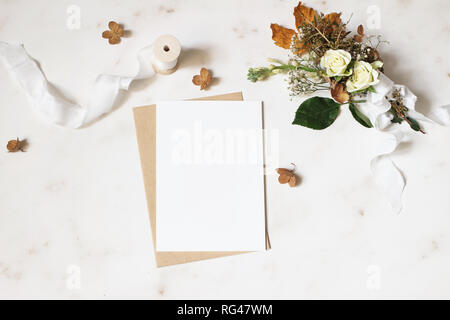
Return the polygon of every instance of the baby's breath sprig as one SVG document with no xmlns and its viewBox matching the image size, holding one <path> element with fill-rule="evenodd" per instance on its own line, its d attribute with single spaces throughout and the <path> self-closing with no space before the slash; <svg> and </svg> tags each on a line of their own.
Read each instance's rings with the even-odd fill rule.
<svg viewBox="0 0 450 320">
<path fill-rule="evenodd" d="M 317 91 L 324 90 L 329 91 L 330 89 L 329 85 L 324 85 L 325 81 L 322 80 L 322 78 L 312 76 L 311 73 L 300 69 L 293 69 L 288 72 L 288 76 L 289 76 L 287 80 L 288 84 L 288 88 L 291 97 L 303 95 L 307 95 L 313 93 Z"/>
</svg>

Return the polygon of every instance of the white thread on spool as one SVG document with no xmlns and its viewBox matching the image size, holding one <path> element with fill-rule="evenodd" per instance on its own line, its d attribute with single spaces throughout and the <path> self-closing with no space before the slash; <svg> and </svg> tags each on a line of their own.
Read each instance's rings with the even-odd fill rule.
<svg viewBox="0 0 450 320">
<path fill-rule="evenodd" d="M 155 71 L 161 74 L 169 74 L 174 72 L 177 68 L 178 64 L 178 60 L 181 50 L 181 46 L 178 40 L 174 36 L 170 35 L 164 35 L 157 38 L 154 43 L 152 47 L 152 61 L 153 67 Z"/>
</svg>

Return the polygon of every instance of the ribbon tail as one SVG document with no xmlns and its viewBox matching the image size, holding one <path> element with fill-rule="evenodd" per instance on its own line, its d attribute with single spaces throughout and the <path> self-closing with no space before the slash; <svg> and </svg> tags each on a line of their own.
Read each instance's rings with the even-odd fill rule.
<svg viewBox="0 0 450 320">
<path fill-rule="evenodd" d="M 450 126 L 450 105 L 446 105 L 433 110 L 433 111 L 428 117 L 433 121 L 443 126 Z"/>
<path fill-rule="evenodd" d="M 59 93 L 55 89 L 47 80 L 44 74 L 36 62 L 26 51 L 22 45 L 14 45 L 4 42 L 0 42 L 0 55 L 13 76 L 20 84 L 28 96 L 34 110 L 48 121 L 61 126 L 71 128 L 78 128 L 97 119 L 102 115 L 111 111 L 113 108 L 120 90 L 127 90 L 133 80 L 144 79 L 152 77 L 155 73 L 151 64 L 149 51 L 151 46 L 146 47 L 140 50 L 137 57 L 139 68 L 135 76 L 129 77 L 117 76 L 102 74 L 98 76 L 92 90 L 86 107 L 71 102 L 66 99 Z"/>
<path fill-rule="evenodd" d="M 81 125 L 86 113 L 86 109 L 78 105 L 67 100 L 55 91 L 54 87 L 50 84 L 36 62 L 29 56 L 22 45 L 14 45 L 4 42 L 0 42 L 0 55 L 3 59 L 6 66 L 16 80 L 22 87 L 26 93 L 35 111 L 48 121 L 66 127 L 75 128 Z"/>
<path fill-rule="evenodd" d="M 402 139 L 404 134 L 399 130 L 389 132 L 381 133 L 381 138 L 379 142 L 379 149 L 376 156 L 371 160 L 371 169 L 376 183 L 385 193 L 395 213 L 399 214 L 401 211 L 403 206 L 402 201 L 402 197 L 406 182 L 402 172 L 397 167 L 394 162 L 390 159 L 390 155 L 396 150 Z"/>
</svg>

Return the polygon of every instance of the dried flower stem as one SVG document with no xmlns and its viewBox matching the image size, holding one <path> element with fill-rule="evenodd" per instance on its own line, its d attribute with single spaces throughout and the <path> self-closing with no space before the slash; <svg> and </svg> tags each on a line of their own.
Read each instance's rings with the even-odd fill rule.
<svg viewBox="0 0 450 320">
<path fill-rule="evenodd" d="M 321 73 L 322 71 L 318 69 L 308 67 L 300 65 L 281 65 L 273 68 L 273 70 L 279 69 L 280 70 L 302 70 L 308 72 Z"/>
<path fill-rule="evenodd" d="M 395 111 L 398 117 L 405 121 L 411 126 L 413 125 L 412 121 L 405 115 L 404 107 L 401 105 L 396 104 L 398 103 L 391 103 L 392 107 Z M 426 132 L 421 128 L 420 127 L 419 131 L 424 134 L 426 134 Z"/>
<path fill-rule="evenodd" d="M 332 45 L 329 39 L 308 19 L 307 18 L 303 13 L 301 13 L 302 15 L 305 19 L 305 21 L 313 27 L 327 42 L 331 47 Z"/>
</svg>

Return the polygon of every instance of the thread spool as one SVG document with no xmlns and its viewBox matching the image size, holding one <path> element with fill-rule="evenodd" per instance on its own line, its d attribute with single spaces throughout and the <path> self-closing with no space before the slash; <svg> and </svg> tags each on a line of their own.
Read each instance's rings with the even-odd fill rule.
<svg viewBox="0 0 450 320">
<path fill-rule="evenodd" d="M 158 73 L 163 74 L 169 74 L 174 73 L 178 66 L 178 59 L 181 51 L 181 47 L 180 43 L 174 36 L 170 35 L 164 35 L 157 38 L 154 43 L 152 47 L 152 62 L 154 70 Z"/>
</svg>

